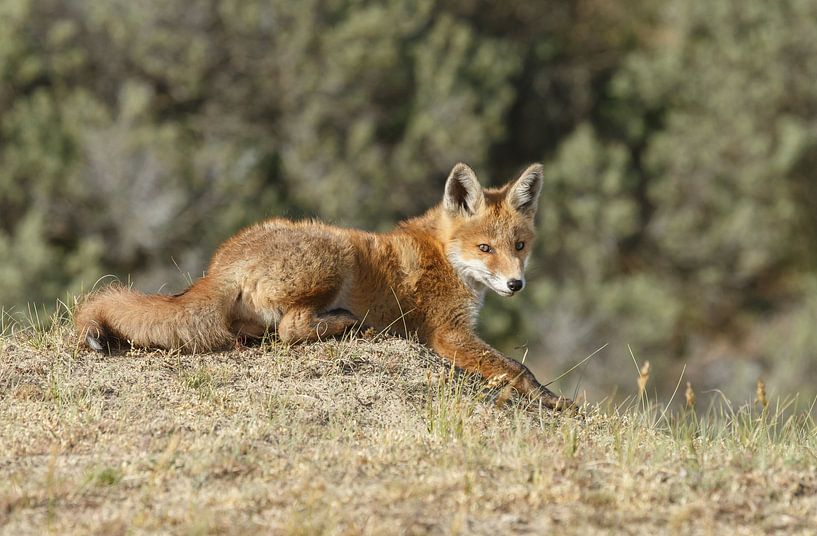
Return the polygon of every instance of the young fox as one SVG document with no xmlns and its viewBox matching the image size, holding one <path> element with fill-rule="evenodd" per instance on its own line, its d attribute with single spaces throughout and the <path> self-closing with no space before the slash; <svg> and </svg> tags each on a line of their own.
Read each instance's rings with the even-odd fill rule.
<svg viewBox="0 0 817 536">
<path fill-rule="evenodd" d="M 92 295 L 80 305 L 75 315 L 77 331 L 90 348 L 98 351 L 123 340 L 135 346 L 202 351 L 231 348 L 239 338 L 259 338 L 268 332 L 289 343 L 312 341 L 339 334 L 360 324 L 399 334 L 412 331 L 423 342 L 459 367 L 508 386 L 550 408 L 561 409 L 573 404 L 542 386 L 525 366 L 508 358 L 478 338 L 474 329 L 486 288 L 504 296 L 512 296 L 525 286 L 524 271 L 534 237 L 534 218 L 542 182 L 542 165 L 532 164 L 517 179 L 500 188 L 483 189 L 471 167 L 461 163 L 454 167 L 445 184 L 443 202 L 423 215 L 400 223 L 394 231 L 383 234 L 338 228 L 311 221 L 294 222 L 275 218 L 247 227 L 228 240 L 214 253 L 206 275 L 176 296 L 145 295 L 126 288 L 112 287 Z"/>
</svg>

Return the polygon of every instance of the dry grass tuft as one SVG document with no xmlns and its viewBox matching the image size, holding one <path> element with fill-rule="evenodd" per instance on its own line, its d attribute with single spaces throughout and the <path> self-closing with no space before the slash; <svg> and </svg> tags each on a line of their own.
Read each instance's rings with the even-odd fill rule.
<svg viewBox="0 0 817 536">
<path fill-rule="evenodd" d="M 809 534 L 817 517 L 817 442 L 810 414 L 784 403 L 734 409 L 724 402 L 702 411 L 671 411 L 646 397 L 647 365 L 640 369 L 639 393 L 624 405 L 586 405 L 583 420 L 528 410 L 513 402 L 497 408 L 497 392 L 476 378 L 454 372 L 424 347 L 400 339 L 338 340 L 294 348 L 274 343 L 227 353 L 192 355 L 140 351 L 112 357 L 81 350 L 58 322 L 55 327 L 7 331 L 0 340 L 0 526 L 6 534 L 83 533 L 468 534 L 612 533 L 651 534 L 656 532 L 754 534 L 773 532 Z"/>
</svg>

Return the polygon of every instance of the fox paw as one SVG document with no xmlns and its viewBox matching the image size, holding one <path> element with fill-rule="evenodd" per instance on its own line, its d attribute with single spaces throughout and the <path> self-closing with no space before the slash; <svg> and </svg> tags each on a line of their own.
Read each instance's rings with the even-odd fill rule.
<svg viewBox="0 0 817 536">
<path fill-rule="evenodd" d="M 561 395 L 557 395 L 548 389 L 543 387 L 542 389 L 529 395 L 529 399 L 531 403 L 531 407 L 538 407 L 545 408 L 557 412 L 561 412 L 569 415 L 578 416 L 580 412 L 580 407 L 571 399 Z"/>
</svg>

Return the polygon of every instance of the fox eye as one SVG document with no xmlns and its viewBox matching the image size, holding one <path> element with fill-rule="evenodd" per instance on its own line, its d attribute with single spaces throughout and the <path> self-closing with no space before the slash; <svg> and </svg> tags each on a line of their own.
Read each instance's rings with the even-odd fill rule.
<svg viewBox="0 0 817 536">
<path fill-rule="evenodd" d="M 485 253 L 489 253 L 491 251 L 491 247 L 489 245 L 485 244 L 479 244 L 478 246 L 479 250 Z"/>
<path fill-rule="evenodd" d="M 517 250 L 522 250 L 525 246 L 525 242 L 521 241 L 517 242 L 516 241 L 515 248 Z"/>
</svg>

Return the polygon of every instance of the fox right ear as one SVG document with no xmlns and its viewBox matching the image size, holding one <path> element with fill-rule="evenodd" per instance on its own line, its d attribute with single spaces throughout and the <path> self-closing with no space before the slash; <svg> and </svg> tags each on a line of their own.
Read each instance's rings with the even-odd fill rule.
<svg viewBox="0 0 817 536">
<path fill-rule="evenodd" d="M 484 195 L 475 173 L 472 168 L 463 163 L 458 163 L 453 168 L 446 182 L 443 204 L 445 210 L 452 214 L 456 214 L 473 215 L 483 207 L 484 203 Z"/>
</svg>

